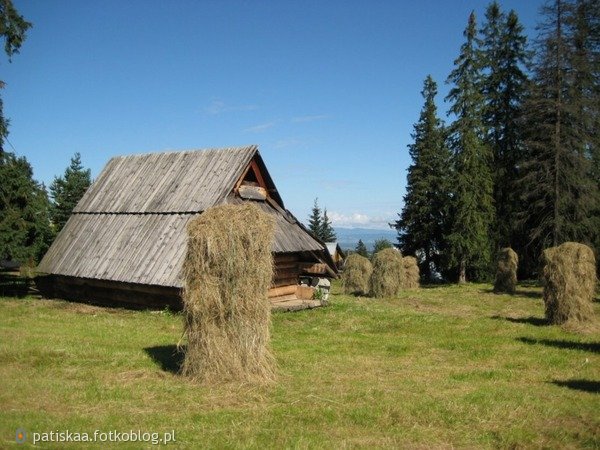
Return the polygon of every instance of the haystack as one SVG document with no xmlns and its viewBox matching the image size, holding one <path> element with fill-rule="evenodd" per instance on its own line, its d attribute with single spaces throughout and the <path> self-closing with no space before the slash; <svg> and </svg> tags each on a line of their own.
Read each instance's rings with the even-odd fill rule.
<svg viewBox="0 0 600 450">
<path fill-rule="evenodd" d="M 416 289 L 420 287 L 420 273 L 416 257 L 410 256 L 406 256 L 402 258 L 404 275 L 401 287 L 403 289 Z"/>
<path fill-rule="evenodd" d="M 370 280 L 370 294 L 375 297 L 392 297 L 398 295 L 403 284 L 404 272 L 402 257 L 401 253 L 397 250 L 393 248 L 387 248 L 376 253 L 373 258 L 373 271 Z"/>
<path fill-rule="evenodd" d="M 343 290 L 345 294 L 353 294 L 364 295 L 369 292 L 369 280 L 373 270 L 372 265 L 368 258 L 367 258 L 355 253 L 348 256 L 344 265 L 344 269 L 341 278 Z"/>
<path fill-rule="evenodd" d="M 183 292 L 184 314 L 184 329 L 188 342 L 182 369 L 184 375 L 203 382 L 226 381 L 255 381 L 270 380 L 274 378 L 274 361 L 270 349 L 270 304 L 267 297 L 273 274 L 273 266 L 271 249 L 274 232 L 274 224 L 271 217 L 252 204 L 247 203 L 243 205 L 226 205 L 210 208 L 188 224 L 188 248 L 183 270 L 185 285 Z"/>
<path fill-rule="evenodd" d="M 585 245 L 572 242 L 568 242 L 559 246 L 545 250 L 543 257 L 545 264 L 543 271 L 545 314 L 549 322 L 553 324 L 564 324 L 575 325 L 589 323 L 594 321 L 594 313 L 592 304 L 597 282 L 596 275 L 596 262 L 592 249 Z"/>
<path fill-rule="evenodd" d="M 494 286 L 494 293 L 500 293 L 504 292 L 507 293 L 514 294 L 516 290 L 518 261 L 518 256 L 516 252 L 508 247 L 499 250 L 497 256 L 497 268 Z"/>
</svg>

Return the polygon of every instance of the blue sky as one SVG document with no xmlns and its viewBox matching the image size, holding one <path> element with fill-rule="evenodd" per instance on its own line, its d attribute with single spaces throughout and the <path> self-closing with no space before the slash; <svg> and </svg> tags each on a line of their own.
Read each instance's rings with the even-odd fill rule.
<svg viewBox="0 0 600 450">
<path fill-rule="evenodd" d="M 448 106 L 442 101 L 449 87 L 444 84 L 463 41 L 462 33 L 472 9 L 481 21 L 488 1 L 431 0 L 413 1 L 293 1 L 289 0 L 249 1 L 120 0 L 116 1 L 14 0 L 15 6 L 33 25 L 20 53 L 10 65 L 4 57 L 0 63 L 0 78 L 8 83 L 2 94 L 6 113 L 11 121 L 8 149 L 27 157 L 34 167 L 35 178 L 48 184 L 64 170 L 73 154 L 80 151 L 84 165 L 91 168 L 94 178 L 111 157 L 125 154 L 257 144 L 287 206 L 299 219 L 306 220 L 315 197 L 327 208 L 336 226 L 384 227 L 402 208 L 409 158 L 407 144 L 423 103 L 420 93 L 425 76 L 430 73 L 439 84 L 438 106 L 443 117 Z M 515 9 L 532 39 L 540 1 L 500 1 L 503 10 Z"/>
</svg>

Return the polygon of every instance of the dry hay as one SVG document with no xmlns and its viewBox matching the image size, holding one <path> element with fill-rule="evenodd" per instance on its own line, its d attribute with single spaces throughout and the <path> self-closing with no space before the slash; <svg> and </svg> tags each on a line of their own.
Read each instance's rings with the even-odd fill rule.
<svg viewBox="0 0 600 450">
<path fill-rule="evenodd" d="M 593 299 L 596 287 L 596 262 L 592 249 L 585 245 L 571 242 L 567 242 L 559 246 L 545 250 L 543 256 L 545 266 L 543 270 L 545 314 L 548 321 L 553 324 L 564 324 L 575 327 L 579 324 L 594 322 Z"/>
<path fill-rule="evenodd" d="M 345 263 L 341 278 L 344 293 L 351 294 L 366 295 L 369 291 L 369 281 L 373 268 L 369 259 L 355 253 L 348 256 Z"/>
<path fill-rule="evenodd" d="M 518 261 L 518 256 L 516 252 L 509 247 L 499 249 L 497 256 L 497 268 L 494 286 L 494 292 L 499 293 L 504 292 L 514 294 L 516 290 Z"/>
<path fill-rule="evenodd" d="M 274 233 L 274 220 L 251 202 L 240 205 L 222 205 L 207 210 L 188 224 L 188 247 L 183 269 L 184 285 L 183 295 L 184 311 L 184 331 L 188 342 L 182 369 L 184 375 L 203 382 L 230 381 L 266 381 L 274 379 L 274 360 L 270 348 L 270 303 L 267 297 L 273 274 L 273 263 L 271 250 Z"/>
<path fill-rule="evenodd" d="M 410 256 L 406 256 L 402 258 L 404 275 L 402 281 L 401 289 L 416 289 L 420 287 L 420 273 L 416 257 Z"/>
<path fill-rule="evenodd" d="M 404 272 L 402 257 L 401 253 L 397 250 L 393 248 L 386 248 L 376 253 L 373 258 L 373 271 L 370 280 L 370 294 L 375 297 L 393 297 L 398 295 L 403 284 Z"/>
</svg>

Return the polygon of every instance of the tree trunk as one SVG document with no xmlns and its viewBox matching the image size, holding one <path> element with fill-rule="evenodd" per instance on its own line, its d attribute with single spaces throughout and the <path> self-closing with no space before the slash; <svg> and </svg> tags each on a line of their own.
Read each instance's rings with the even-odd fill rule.
<svg viewBox="0 0 600 450">
<path fill-rule="evenodd" d="M 459 269 L 459 275 L 458 284 L 462 284 L 466 283 L 466 262 L 464 258 L 462 258 L 460 262 Z"/>
<path fill-rule="evenodd" d="M 431 268 L 431 256 L 428 247 L 425 251 L 425 260 L 424 269 L 422 274 L 422 279 L 426 280 L 428 282 L 432 282 L 433 280 Z"/>
</svg>

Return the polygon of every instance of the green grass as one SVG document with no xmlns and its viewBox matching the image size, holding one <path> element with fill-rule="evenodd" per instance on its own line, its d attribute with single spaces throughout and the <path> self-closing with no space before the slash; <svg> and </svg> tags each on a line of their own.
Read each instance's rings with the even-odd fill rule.
<svg viewBox="0 0 600 450">
<path fill-rule="evenodd" d="M 336 284 L 330 307 L 293 313 L 276 313 L 273 318 L 273 345 L 279 368 L 278 381 L 271 386 L 225 385 L 208 387 L 195 384 L 176 374 L 178 361 L 172 352 L 182 333 L 181 315 L 99 308 L 79 304 L 26 298 L 0 298 L 0 447 L 15 446 L 15 430 L 22 427 L 29 432 L 69 431 L 77 432 L 141 430 L 151 432 L 174 431 L 179 448 L 396 448 L 467 447 L 600 448 L 600 334 L 574 334 L 543 323 L 543 306 L 539 287 L 520 287 L 516 296 L 492 295 L 490 285 L 445 286 L 404 292 L 400 299 L 377 300 L 340 295 Z M 119 444 L 123 448 L 140 448 L 141 444 Z M 65 444 L 45 444 L 45 448 L 63 448 Z"/>
</svg>

